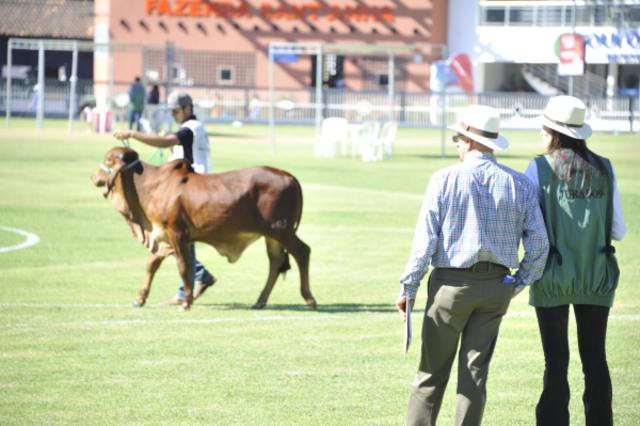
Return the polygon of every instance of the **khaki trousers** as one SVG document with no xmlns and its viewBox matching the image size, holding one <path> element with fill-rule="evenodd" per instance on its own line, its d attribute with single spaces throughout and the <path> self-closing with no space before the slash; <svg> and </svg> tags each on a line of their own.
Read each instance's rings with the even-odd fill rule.
<svg viewBox="0 0 640 426">
<path fill-rule="evenodd" d="M 435 425 L 459 341 L 457 395 L 455 425 L 480 425 L 484 411 L 488 370 L 497 339 L 501 321 L 508 308 L 513 291 L 512 286 L 503 284 L 502 280 L 508 270 L 502 267 L 494 268 L 488 272 L 472 272 L 468 270 L 446 269 L 435 269 L 429 278 L 428 297 L 422 331 L 422 349 L 419 370 L 412 386 L 407 415 L 407 425 Z"/>
</svg>

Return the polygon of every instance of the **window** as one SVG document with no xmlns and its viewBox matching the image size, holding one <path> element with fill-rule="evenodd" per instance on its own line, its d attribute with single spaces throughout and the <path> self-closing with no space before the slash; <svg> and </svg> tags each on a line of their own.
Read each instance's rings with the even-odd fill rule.
<svg viewBox="0 0 640 426">
<path fill-rule="evenodd" d="M 529 7 L 512 7 L 510 10 L 509 21 L 511 25 L 519 25 L 532 26 L 534 23 L 534 9 Z"/>
<path fill-rule="evenodd" d="M 558 26 L 562 25 L 562 17 L 563 7 L 547 7 L 545 8 L 540 8 L 538 12 L 539 16 L 542 15 L 542 25 L 551 26 Z"/>
<path fill-rule="evenodd" d="M 505 21 L 505 8 L 486 8 L 485 22 L 489 24 L 503 24 Z"/>
<path fill-rule="evenodd" d="M 235 74 L 233 68 L 229 67 L 218 67 L 217 72 L 217 83 L 223 85 L 230 85 L 234 84 L 235 80 Z"/>
<path fill-rule="evenodd" d="M 640 7 L 638 6 L 631 6 L 626 10 L 625 11 L 625 19 L 628 25 L 629 24 L 640 25 Z"/>
</svg>

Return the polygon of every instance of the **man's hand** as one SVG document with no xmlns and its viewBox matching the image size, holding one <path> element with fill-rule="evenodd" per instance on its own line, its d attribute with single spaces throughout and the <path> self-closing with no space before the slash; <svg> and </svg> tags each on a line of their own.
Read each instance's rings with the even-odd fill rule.
<svg viewBox="0 0 640 426">
<path fill-rule="evenodd" d="M 133 137 L 133 131 L 131 130 L 116 130 L 113 134 L 114 137 L 119 140 L 125 140 Z"/>
<path fill-rule="evenodd" d="M 526 285 L 519 283 L 517 283 L 516 279 L 511 275 L 506 275 L 503 279 L 503 284 L 510 286 L 514 289 L 513 290 L 512 298 L 514 297 L 522 291 L 523 291 L 526 286 Z"/>
<path fill-rule="evenodd" d="M 400 295 L 396 301 L 396 307 L 401 316 L 403 321 L 406 321 L 406 306 L 407 300 L 406 296 L 405 296 Z M 410 307 L 411 305 L 411 310 L 413 310 L 415 299 L 409 299 Z"/>
</svg>

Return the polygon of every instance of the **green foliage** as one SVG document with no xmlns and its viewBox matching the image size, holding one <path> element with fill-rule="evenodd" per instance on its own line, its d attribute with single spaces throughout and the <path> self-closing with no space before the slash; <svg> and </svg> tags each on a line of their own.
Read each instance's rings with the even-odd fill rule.
<svg viewBox="0 0 640 426">
<path fill-rule="evenodd" d="M 440 133 L 435 130 L 400 129 L 393 160 L 367 164 L 351 158 L 317 159 L 312 157 L 312 129 L 301 127 L 277 128 L 275 151 L 269 145 L 265 126 L 210 126 L 214 170 L 265 164 L 283 168 L 295 174 L 303 185 L 305 206 L 299 235 L 312 247 L 311 288 L 319 303 L 318 311 L 308 311 L 299 295 L 297 271 L 295 265 L 284 281 L 279 279 L 265 311 L 251 311 L 266 278 L 267 260 L 263 242 L 254 243 L 236 264 L 230 265 L 207 246 L 198 246 L 198 256 L 220 280 L 187 314 L 163 304 L 176 290 L 178 278 L 173 259 L 168 259 L 158 273 L 146 308 L 130 308 L 144 275 L 145 249 L 131 238 L 128 227 L 88 179 L 107 150 L 118 143 L 108 135 L 87 134 L 82 127 L 70 136 L 61 122 L 46 122 L 47 131 L 34 131 L 32 121 L 13 120 L 0 134 L 0 225 L 31 231 L 40 237 L 40 243 L 28 249 L 0 254 L 0 425 L 54 424 L 249 425 L 402 425 L 410 386 L 418 362 L 419 338 L 414 343 L 407 361 L 402 358 L 402 325 L 393 305 L 399 289 L 398 279 L 409 253 L 413 229 L 426 183 L 433 171 L 456 161 L 453 144 L 446 140 L 447 157 L 440 158 Z M 616 246 L 623 276 L 609 325 L 608 352 L 614 390 L 614 412 L 617 425 L 640 424 L 637 405 L 640 395 L 640 324 L 640 267 L 635 255 L 639 253 L 640 138 L 635 135 L 595 134 L 589 147 L 612 159 L 617 172 L 629 234 Z M 532 425 L 542 381 L 543 361 L 535 317 L 524 294 L 515 299 L 503 323 L 491 370 L 485 419 L 486 425 Z M 498 159 L 520 171 L 540 149 L 538 132 L 506 132 L 513 146 Z M 583 424 L 581 394 L 583 386 L 573 323 L 570 372 L 572 424 Z M 456 380 L 454 369 L 441 413 L 441 424 L 452 424 Z M 14 245 L 23 238 L 0 230 L 0 246 Z M 156 150 L 133 142 L 143 159 L 150 159 Z M 416 309 L 414 327 L 419 330 L 423 309 Z M 425 306 L 426 292 L 421 288 L 416 306 Z"/>
</svg>

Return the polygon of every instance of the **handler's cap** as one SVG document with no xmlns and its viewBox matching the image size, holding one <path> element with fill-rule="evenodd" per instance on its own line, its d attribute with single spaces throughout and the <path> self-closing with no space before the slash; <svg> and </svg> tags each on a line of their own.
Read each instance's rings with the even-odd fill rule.
<svg viewBox="0 0 640 426">
<path fill-rule="evenodd" d="M 450 129 L 492 149 L 505 150 L 509 145 L 508 140 L 499 134 L 499 127 L 500 123 L 499 112 L 495 109 L 489 106 L 473 104 L 464 108 L 460 114 L 458 125 L 447 127 Z"/>
<path fill-rule="evenodd" d="M 171 92 L 167 100 L 168 105 L 169 109 L 175 109 L 184 107 L 188 105 L 193 105 L 192 97 L 184 91 L 176 90 Z"/>
<path fill-rule="evenodd" d="M 592 134 L 592 130 L 590 126 L 584 122 L 586 106 L 579 98 L 563 95 L 552 97 L 549 101 L 544 111 L 542 118 L 542 125 L 575 139 L 583 140 L 589 138 Z"/>
</svg>

